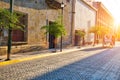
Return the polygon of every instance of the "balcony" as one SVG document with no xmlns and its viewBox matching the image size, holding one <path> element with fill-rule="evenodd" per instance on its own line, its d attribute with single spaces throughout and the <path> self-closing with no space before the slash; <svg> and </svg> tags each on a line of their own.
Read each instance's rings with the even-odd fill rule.
<svg viewBox="0 0 120 80">
<path fill-rule="evenodd" d="M 61 8 L 61 4 L 60 0 L 45 0 L 45 1 L 50 8 L 56 9 L 60 9 Z"/>
</svg>

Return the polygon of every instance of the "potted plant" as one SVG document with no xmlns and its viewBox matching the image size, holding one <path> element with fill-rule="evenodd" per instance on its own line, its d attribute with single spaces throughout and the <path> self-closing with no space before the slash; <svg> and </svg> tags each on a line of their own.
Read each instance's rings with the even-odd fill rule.
<svg viewBox="0 0 120 80">
<path fill-rule="evenodd" d="M 57 43 L 57 39 L 61 36 L 65 35 L 66 34 L 65 27 L 57 21 L 53 22 L 52 24 L 43 26 L 43 27 L 40 28 L 45 30 L 45 34 L 49 33 L 50 34 L 54 36 L 55 36 L 54 45 L 55 43 L 55 51 L 53 52 L 56 52 Z"/>
<path fill-rule="evenodd" d="M 75 35 L 79 36 L 80 40 L 79 41 L 79 47 L 80 49 L 81 41 L 84 37 L 85 35 L 85 31 L 83 30 L 76 30 L 76 31 Z"/>
</svg>

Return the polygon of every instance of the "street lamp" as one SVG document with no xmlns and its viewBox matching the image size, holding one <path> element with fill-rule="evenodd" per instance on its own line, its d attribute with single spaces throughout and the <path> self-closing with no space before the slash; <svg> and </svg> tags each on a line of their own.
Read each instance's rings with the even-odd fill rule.
<svg viewBox="0 0 120 80">
<path fill-rule="evenodd" d="M 61 7 L 61 13 L 62 17 L 61 20 L 61 24 L 63 24 L 63 9 L 65 6 L 62 0 Z M 61 43 L 60 48 L 60 52 L 62 52 L 62 32 L 61 34 Z"/>
<path fill-rule="evenodd" d="M 8 33 L 8 46 L 7 55 L 7 59 L 5 60 L 10 60 L 11 47 L 12 41 L 12 30 L 11 26 L 9 26 Z M 14 0 L 10 0 L 10 12 L 12 16 L 13 10 L 13 6 Z"/>
</svg>

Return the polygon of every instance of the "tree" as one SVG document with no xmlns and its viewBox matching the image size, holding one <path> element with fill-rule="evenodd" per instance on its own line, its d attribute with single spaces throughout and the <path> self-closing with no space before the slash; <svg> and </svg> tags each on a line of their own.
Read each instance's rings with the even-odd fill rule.
<svg viewBox="0 0 120 80">
<path fill-rule="evenodd" d="M 48 33 L 54 36 L 55 36 L 55 42 L 54 40 L 55 46 L 55 50 L 56 52 L 57 39 L 59 37 L 62 35 L 65 35 L 66 34 L 65 27 L 57 21 L 53 22 L 52 24 L 48 25 L 46 25 L 40 28 L 46 30 L 45 33 L 46 35 Z"/>
<path fill-rule="evenodd" d="M 7 34 L 9 35 L 8 38 L 9 36 L 8 41 L 8 46 L 7 55 L 7 59 L 5 60 L 9 60 L 11 51 L 11 44 L 12 42 L 11 37 L 11 33 L 13 29 L 19 29 L 23 30 L 24 25 L 20 24 L 19 19 L 19 18 L 22 14 L 18 16 L 17 13 L 13 12 L 15 13 L 11 13 L 8 9 L 0 9 L 0 28 L 3 29 L 1 28 L 6 29 L 7 29 L 9 33 Z"/>
<path fill-rule="evenodd" d="M 103 33 L 103 35 L 108 33 L 112 30 L 111 29 L 110 27 L 100 26 L 94 26 L 90 28 L 89 31 L 90 33 L 94 33 L 100 35 L 102 35 Z"/>
<path fill-rule="evenodd" d="M 24 25 L 22 25 L 19 21 L 20 16 L 22 16 L 22 14 L 18 15 L 17 14 L 15 11 L 12 15 L 9 10 L 5 9 L 0 9 L 0 28 L 8 29 L 11 28 L 12 30 L 15 29 L 19 29 L 23 30 Z"/>
<path fill-rule="evenodd" d="M 94 42 L 98 41 L 97 36 L 98 35 L 102 35 L 103 36 L 108 33 L 110 32 L 110 28 L 109 27 L 101 26 L 94 26 L 89 29 L 89 33 L 94 33 Z"/>
<path fill-rule="evenodd" d="M 89 31 L 90 33 L 94 33 L 94 45 L 97 39 L 97 35 L 101 35 L 102 31 L 102 28 L 99 26 L 94 26 L 90 28 Z"/>
</svg>

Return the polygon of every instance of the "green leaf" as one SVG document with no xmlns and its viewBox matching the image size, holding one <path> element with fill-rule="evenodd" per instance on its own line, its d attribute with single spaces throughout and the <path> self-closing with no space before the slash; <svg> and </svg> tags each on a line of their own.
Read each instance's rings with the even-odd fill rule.
<svg viewBox="0 0 120 80">
<path fill-rule="evenodd" d="M 11 14 L 9 10 L 5 9 L 0 9 L 0 27 L 4 27 L 5 29 L 9 29 L 10 26 L 13 30 L 16 29 L 21 29 L 22 30 L 24 26 L 24 25 L 20 23 L 19 18 L 20 16 L 17 15 L 16 12 L 15 12 Z"/>
<path fill-rule="evenodd" d="M 65 35 L 66 34 L 65 27 L 58 22 L 56 21 L 52 23 L 52 24 L 41 27 L 41 29 L 44 29 L 45 31 L 45 33 L 50 33 L 50 34 L 55 36 L 56 38 L 62 36 L 60 35 Z"/>
</svg>

